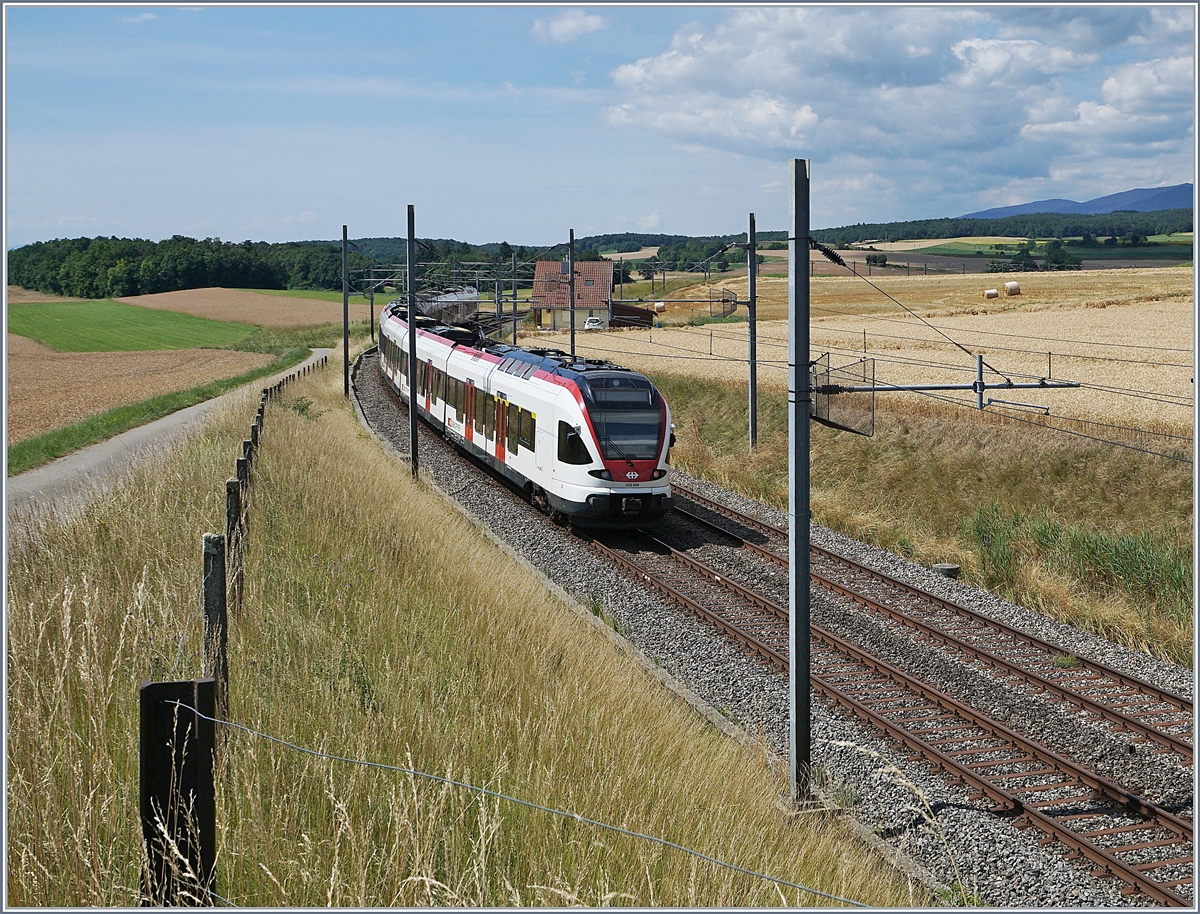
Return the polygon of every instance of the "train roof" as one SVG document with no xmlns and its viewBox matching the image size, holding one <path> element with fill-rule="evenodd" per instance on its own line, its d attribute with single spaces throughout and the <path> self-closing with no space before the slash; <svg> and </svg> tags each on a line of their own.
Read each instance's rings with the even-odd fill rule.
<svg viewBox="0 0 1200 914">
<path fill-rule="evenodd" d="M 644 376 L 634 370 L 617 365 L 606 360 L 575 357 L 559 349 L 535 347 L 520 347 L 489 340 L 473 325 L 449 325 L 423 315 L 417 315 L 417 328 L 425 332 L 442 337 L 453 343 L 488 353 L 503 360 L 511 360 L 533 365 L 552 374 L 588 382 L 592 386 L 611 386 L 603 380 L 605 375 L 617 375 L 629 378 L 633 386 L 641 386 L 635 379 L 644 380 Z M 401 305 L 392 310 L 398 318 L 405 319 L 407 309 Z"/>
</svg>

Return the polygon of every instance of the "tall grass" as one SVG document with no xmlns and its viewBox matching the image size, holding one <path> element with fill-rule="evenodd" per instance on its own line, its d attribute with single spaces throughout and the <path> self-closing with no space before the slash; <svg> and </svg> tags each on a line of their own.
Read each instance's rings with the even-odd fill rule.
<svg viewBox="0 0 1200 914">
<path fill-rule="evenodd" d="M 867 438 L 814 425 L 811 438 L 812 506 L 814 521 L 926 564 L 953 562 L 961 565 L 966 579 L 1080 627 L 1186 665 L 1192 659 L 1192 465 L 1025 426 L 1011 426 L 990 416 L 922 404 L 912 406 L 880 398 L 874 437 Z M 679 427 L 679 443 L 672 460 L 683 469 L 720 482 L 768 504 L 787 508 L 787 404 L 785 395 L 764 390 L 759 397 L 760 448 L 748 456 L 746 395 L 744 388 L 706 380 L 656 375 Z"/>
<path fill-rule="evenodd" d="M 786 787 L 761 754 L 733 744 L 709 729 L 461 518 L 418 485 L 363 432 L 342 398 L 338 371 L 302 379 L 269 409 L 252 495 L 245 611 L 230 623 L 231 720 L 313 749 L 432 772 L 661 837 L 753 869 L 880 906 L 922 904 L 929 899 L 852 841 L 836 816 L 788 813 L 778 801 Z M 8 902 L 13 905 L 137 905 L 141 834 L 137 818 L 137 685 L 140 680 L 197 676 L 202 634 L 198 618 L 201 533 L 223 529 L 224 488 L 254 403 L 248 396 L 215 418 L 177 453 L 139 465 L 107 495 L 69 519 L 47 515 L 19 518 L 10 531 L 8 593 Z M 822 904 L 822 899 L 717 867 L 673 850 L 410 776 L 324 761 L 234 730 L 218 770 L 218 893 L 240 905 L 733 905 Z"/>
</svg>

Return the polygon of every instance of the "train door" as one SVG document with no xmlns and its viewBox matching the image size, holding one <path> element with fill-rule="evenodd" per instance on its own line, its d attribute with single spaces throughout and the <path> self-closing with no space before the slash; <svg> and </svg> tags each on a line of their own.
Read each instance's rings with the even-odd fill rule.
<svg viewBox="0 0 1200 914">
<path fill-rule="evenodd" d="M 464 419 L 464 433 L 467 443 L 473 443 L 473 429 L 475 418 L 475 386 L 473 382 L 468 379 L 465 386 L 464 399 L 463 405 L 465 410 Z"/>
<path fill-rule="evenodd" d="M 422 390 L 425 403 L 425 412 L 431 412 L 431 392 L 433 384 L 433 366 L 431 362 L 423 364 L 423 377 Z"/>
<path fill-rule="evenodd" d="M 508 402 L 497 397 L 495 401 L 495 422 L 494 427 L 496 431 L 495 439 L 496 443 L 496 459 L 502 462 L 506 459 L 505 443 L 506 437 Z"/>
</svg>

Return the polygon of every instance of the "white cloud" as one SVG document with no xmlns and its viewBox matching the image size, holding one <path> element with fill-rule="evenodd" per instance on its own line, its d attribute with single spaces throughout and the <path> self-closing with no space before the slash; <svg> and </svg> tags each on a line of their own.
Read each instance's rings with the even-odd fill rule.
<svg viewBox="0 0 1200 914">
<path fill-rule="evenodd" d="M 1159 59 L 1123 66 L 1102 83 L 1104 101 L 1120 110 L 1131 114 L 1188 110 L 1194 103 L 1194 67 L 1191 58 L 1177 57 L 1165 60 Z"/>
<path fill-rule="evenodd" d="M 650 213 L 637 218 L 635 221 L 636 226 L 643 231 L 648 231 L 658 227 L 661 223 L 660 210 L 655 210 Z"/>
<path fill-rule="evenodd" d="M 570 9 L 549 20 L 536 19 L 531 31 L 531 36 L 542 42 L 557 43 L 569 43 L 586 34 L 602 29 L 605 25 L 604 20 L 598 15 L 586 13 L 579 9 Z"/>
<path fill-rule="evenodd" d="M 1062 10 L 1044 21 L 1003 8 L 742 8 L 710 28 L 681 27 L 661 53 L 622 64 L 609 73 L 618 97 L 600 110 L 609 125 L 663 135 L 675 148 L 708 147 L 774 163 L 796 155 L 814 160 L 814 186 L 843 197 L 842 209 L 860 208 L 873 219 L 917 217 L 971 211 L 979 195 L 1002 188 L 1018 197 L 1036 186 L 1041 195 L 1086 199 L 1135 186 L 1153 172 L 1170 171 L 1168 182 L 1189 180 L 1192 168 L 1179 169 L 1192 147 L 1193 65 L 1190 49 L 1180 53 L 1180 23 L 1136 9 Z M 1116 184 L 1090 180 L 1093 175 L 1121 173 L 1106 163 L 1089 172 L 1088 163 L 1119 158 L 1126 173 Z M 1147 44 L 1135 47 L 1132 36 L 1145 36 Z"/>
<path fill-rule="evenodd" d="M 88 216 L 71 216 L 65 215 L 53 219 L 49 219 L 38 223 L 38 227 L 43 228 L 60 228 L 81 229 L 89 227 L 93 227 L 97 225 L 97 221 L 96 217 Z"/>
<path fill-rule="evenodd" d="M 963 86 L 1024 84 L 1044 79 L 1045 76 L 1075 70 L 1094 65 L 1099 57 L 1094 54 L 1076 54 L 1064 48 L 1050 47 L 1037 40 L 1002 40 L 973 38 L 955 43 L 953 52 L 965 65 L 957 80 Z"/>
<path fill-rule="evenodd" d="M 142 22 L 154 20 L 158 18 L 156 14 L 147 12 L 130 17 L 118 17 L 118 21 L 137 24 Z"/>
<path fill-rule="evenodd" d="M 313 213 L 306 210 L 298 216 L 286 216 L 281 219 L 282 224 L 286 226 L 302 225 L 315 222 L 319 218 Z"/>
</svg>

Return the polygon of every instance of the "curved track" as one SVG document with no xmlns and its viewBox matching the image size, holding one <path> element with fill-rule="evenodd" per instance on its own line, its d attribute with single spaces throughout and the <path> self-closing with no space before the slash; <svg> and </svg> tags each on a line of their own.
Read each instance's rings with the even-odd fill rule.
<svg viewBox="0 0 1200 914">
<path fill-rule="evenodd" d="M 917 634 L 994 669 L 1013 681 L 1018 681 L 1071 704 L 1088 714 L 1091 720 L 1128 733 L 1192 765 L 1193 701 L 1084 658 L 1075 657 L 1055 646 L 1015 628 L 818 547 L 811 548 L 811 581 L 913 630 Z M 733 540 L 768 561 L 785 566 L 788 531 L 740 513 L 676 485 L 673 491 L 692 503 L 693 509 L 677 504 L 676 512 Z M 719 519 L 725 518 L 744 528 L 744 535 Z M 751 539 L 754 533 L 766 535 L 766 542 Z"/>
<path fill-rule="evenodd" d="M 1019 824 L 1035 826 L 1067 848 L 1067 854 L 1091 860 L 1097 876 L 1114 876 L 1161 904 L 1188 907 L 1190 899 L 1175 889 L 1192 884 L 1192 823 L 991 719 L 899 669 L 873 657 L 826 629 L 813 625 L 812 687 L 932 764 L 968 785 L 980 799 L 986 797 L 997 811 L 1016 817 Z M 593 538 L 593 548 L 611 562 L 704 619 L 773 666 L 787 670 L 788 609 L 732 581 L 717 571 L 641 530 L 639 537 L 611 537 L 618 545 Z"/>
</svg>

